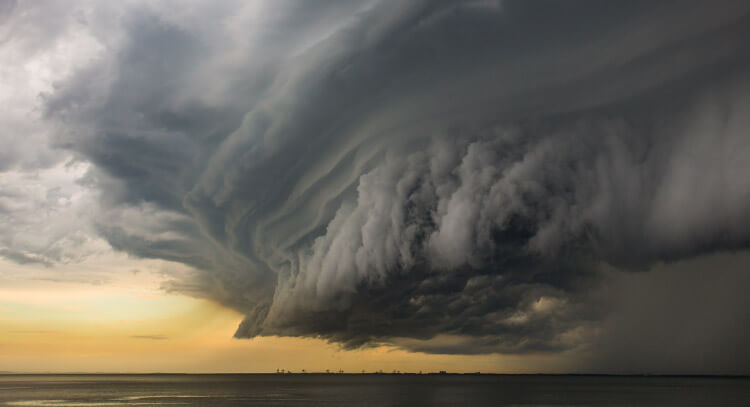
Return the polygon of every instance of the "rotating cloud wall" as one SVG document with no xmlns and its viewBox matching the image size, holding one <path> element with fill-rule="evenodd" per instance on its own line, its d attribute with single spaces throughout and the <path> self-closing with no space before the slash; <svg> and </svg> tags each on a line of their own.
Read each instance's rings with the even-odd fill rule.
<svg viewBox="0 0 750 407">
<path fill-rule="evenodd" d="M 60 124 L 59 144 L 95 165 L 85 180 L 102 192 L 97 228 L 113 247 L 136 255 L 185 262 L 198 270 L 190 281 L 175 281 L 167 288 L 214 299 L 247 314 L 235 336 L 280 335 L 321 337 L 352 347 L 389 343 L 425 352 L 462 353 L 559 351 L 580 346 L 607 312 L 591 295 L 606 267 L 622 273 L 644 273 L 653 265 L 746 248 L 750 242 L 750 86 L 749 67 L 750 7 L 743 1 L 726 1 L 708 8 L 704 2 L 590 2 L 494 1 L 332 2 L 278 2 L 242 7 L 228 3 L 211 11 L 225 26 L 202 22 L 200 10 L 176 17 L 158 10 L 127 13 L 120 35 L 109 37 L 111 49 L 47 97 L 47 117 Z"/>
</svg>

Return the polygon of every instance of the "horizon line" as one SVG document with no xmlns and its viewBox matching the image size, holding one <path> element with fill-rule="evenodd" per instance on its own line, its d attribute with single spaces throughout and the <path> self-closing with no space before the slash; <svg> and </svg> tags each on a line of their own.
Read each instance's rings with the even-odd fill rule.
<svg viewBox="0 0 750 407">
<path fill-rule="evenodd" d="M 474 375 L 491 376 L 580 376 L 621 377 L 661 377 L 666 378 L 670 377 L 697 378 L 750 378 L 750 374 L 694 374 L 666 373 L 662 374 L 642 373 L 542 373 L 507 373 L 485 372 L 450 372 L 446 371 L 430 372 L 319 372 L 238 372 L 121 372 L 21 372 L 1 371 L 0 376 L 22 375 L 27 376 L 77 375 L 118 375 L 122 376 L 153 375 L 193 375 L 197 376 L 216 375 L 272 375 L 276 376 L 297 375 L 318 375 L 335 376 L 348 375 L 352 376 L 359 375 L 386 375 L 397 376 L 401 375 L 418 376 L 440 376 L 455 375 L 470 376 Z"/>
</svg>

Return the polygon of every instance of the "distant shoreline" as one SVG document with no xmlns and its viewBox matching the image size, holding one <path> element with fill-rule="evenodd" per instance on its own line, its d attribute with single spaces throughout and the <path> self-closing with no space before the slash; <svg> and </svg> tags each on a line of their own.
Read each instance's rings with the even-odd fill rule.
<svg viewBox="0 0 750 407">
<path fill-rule="evenodd" d="M 438 376 L 495 376 L 518 377 L 601 377 L 624 378 L 725 378 L 748 379 L 750 375 L 677 374 L 605 374 L 583 373 L 468 373 L 450 372 L 440 373 L 436 372 L 420 373 L 407 372 L 395 373 L 358 372 L 344 373 L 309 372 L 277 373 L 273 372 L 267 373 L 166 373 L 162 372 L 140 373 L 81 372 L 51 373 L 30 373 L 0 372 L 0 376 L 129 376 L 246 376 L 254 375 L 261 376 Z"/>
</svg>

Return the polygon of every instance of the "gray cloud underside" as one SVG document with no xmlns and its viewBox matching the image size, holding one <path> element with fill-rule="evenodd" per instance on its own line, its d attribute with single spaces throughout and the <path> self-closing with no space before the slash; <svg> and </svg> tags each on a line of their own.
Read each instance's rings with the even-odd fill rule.
<svg viewBox="0 0 750 407">
<path fill-rule="evenodd" d="M 749 48 L 750 8 L 747 2 L 647 1 L 330 2 L 278 2 L 262 9 L 254 25 L 240 17 L 214 16 L 239 25 L 181 23 L 140 11 L 128 14 L 118 48 L 60 86 L 47 102 L 47 116 L 63 124 L 57 143 L 96 165 L 85 181 L 102 190 L 102 212 L 96 215 L 100 231 L 114 247 L 137 255 L 185 262 L 201 270 L 192 281 L 174 281 L 168 288 L 214 298 L 247 314 L 236 336 L 283 335 L 322 337 L 353 347 L 386 342 L 428 352 L 459 353 L 560 351 L 577 347 L 608 311 L 593 295 L 603 266 L 642 272 L 657 263 L 746 248 L 750 242 Z"/>
</svg>

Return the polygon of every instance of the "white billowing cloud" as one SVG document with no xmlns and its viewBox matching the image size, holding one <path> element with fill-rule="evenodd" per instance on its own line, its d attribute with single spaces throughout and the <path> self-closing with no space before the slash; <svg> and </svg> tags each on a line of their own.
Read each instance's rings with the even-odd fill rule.
<svg viewBox="0 0 750 407">
<path fill-rule="evenodd" d="M 90 167 L 85 163 L 73 161 L 71 152 L 56 149 L 56 125 L 44 120 L 45 103 L 50 94 L 54 93 L 60 83 L 86 67 L 104 51 L 103 45 L 90 31 L 86 23 L 91 14 L 85 2 L 11 2 L 2 3 L 0 30 L 0 102 L 4 107 L 0 113 L 0 192 L 0 256 L 22 263 L 35 263 L 48 266 L 57 264 L 81 261 L 93 253 L 108 249 L 108 244 L 94 233 L 87 219 L 96 206 L 96 193 L 77 182 Z"/>
<path fill-rule="evenodd" d="M 0 60 L 5 62 L 0 65 L 0 102 L 4 107 L 0 113 L 0 142 L 4 146 L 0 152 L 0 171 L 19 168 L 32 170 L 58 164 L 66 159 L 68 155 L 52 149 L 53 132 L 49 124 L 42 121 L 45 97 L 53 92 L 57 84 L 88 64 L 102 51 L 102 46 L 88 31 L 83 21 L 76 20 L 85 18 L 83 10 L 77 9 L 81 2 L 72 2 L 65 4 L 58 2 L 11 2 L 5 2 L 1 13 L 4 23 L 0 25 Z"/>
<path fill-rule="evenodd" d="M 387 288 L 394 275 L 425 267 L 445 276 L 467 268 L 479 273 L 500 274 L 509 285 L 525 283 L 523 273 L 532 274 L 538 259 L 555 259 L 583 272 L 590 265 L 575 256 L 597 258 L 618 266 L 642 268 L 657 260 L 669 260 L 725 248 L 741 248 L 747 241 L 750 181 L 744 176 L 746 159 L 750 154 L 745 143 L 749 127 L 742 124 L 750 92 L 743 91 L 746 81 L 726 83 L 707 94 L 697 96 L 688 109 L 644 133 L 622 120 L 579 120 L 563 126 L 540 129 L 521 127 L 497 128 L 483 134 L 434 138 L 430 145 L 410 154 L 391 149 L 375 168 L 359 177 L 355 195 L 345 199 L 322 235 L 314 240 L 308 250 L 291 251 L 286 257 L 272 258 L 285 273 L 281 274 L 268 320 L 283 326 L 308 312 L 346 309 L 357 302 L 362 285 Z M 716 181 L 706 183 L 704 193 L 665 203 L 664 194 L 688 192 L 701 186 L 707 176 Z M 689 161 L 693 177 L 675 178 L 676 167 L 670 163 Z M 496 324 L 498 331 L 517 315 L 501 320 L 492 316 L 489 325 Z M 550 297 L 545 302 L 561 304 L 565 299 Z M 524 259 L 522 265 L 514 264 L 514 258 Z"/>
<path fill-rule="evenodd" d="M 94 192 L 77 183 L 77 179 L 81 177 L 86 170 L 86 165 L 73 163 L 57 165 L 53 167 L 32 172 L 18 171 L 7 171 L 0 174 L 0 256 L 23 263 L 39 263 L 47 265 L 80 261 L 89 255 L 108 248 L 106 242 L 98 238 L 85 219 L 89 216 L 92 209 L 96 207 Z"/>
</svg>

